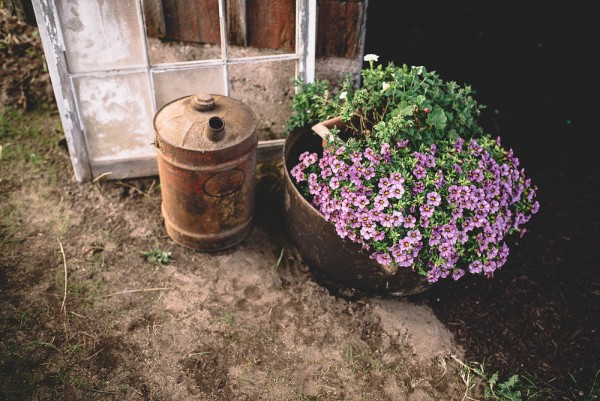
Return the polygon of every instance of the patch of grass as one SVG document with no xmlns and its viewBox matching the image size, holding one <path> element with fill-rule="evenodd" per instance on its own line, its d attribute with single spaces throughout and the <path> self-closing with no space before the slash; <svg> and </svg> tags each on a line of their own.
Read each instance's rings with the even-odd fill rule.
<svg viewBox="0 0 600 401">
<path fill-rule="evenodd" d="M 342 354 L 343 358 L 348 364 L 353 372 L 358 373 L 365 374 L 369 372 L 389 372 L 393 369 L 383 363 L 380 355 L 373 352 L 364 346 L 351 345 L 353 346 L 346 347 L 342 349 Z"/>
<path fill-rule="evenodd" d="M 17 236 L 21 224 L 19 220 L 17 209 L 12 205 L 3 202 L 2 206 L 0 206 L 0 245 L 8 244 L 13 242 L 18 241 Z"/>
<path fill-rule="evenodd" d="M 0 145 L 2 145 L 2 155 L 0 161 L 14 161 L 19 160 L 34 165 L 39 166 L 43 161 L 43 154 L 49 150 L 56 148 L 62 135 L 62 130 L 59 125 L 53 128 L 47 127 L 48 116 L 47 112 L 41 111 L 26 112 L 8 107 L 0 109 Z"/>
<path fill-rule="evenodd" d="M 233 325 L 235 323 L 235 319 L 232 313 L 233 312 L 227 311 L 223 314 L 222 319 L 222 321 L 227 324 L 229 325 Z"/>
</svg>

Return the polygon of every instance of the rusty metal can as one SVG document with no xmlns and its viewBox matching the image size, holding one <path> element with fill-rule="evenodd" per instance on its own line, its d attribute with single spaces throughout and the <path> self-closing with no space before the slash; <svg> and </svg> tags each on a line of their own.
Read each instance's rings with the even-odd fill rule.
<svg viewBox="0 0 600 401">
<path fill-rule="evenodd" d="M 161 210 L 167 234 L 176 242 L 193 250 L 210 251 L 228 248 L 241 242 L 251 233 L 253 217 L 257 139 L 255 114 L 248 106 L 239 100 L 225 96 L 201 93 L 177 99 L 163 106 L 154 117 L 155 142 L 162 198 Z"/>
</svg>

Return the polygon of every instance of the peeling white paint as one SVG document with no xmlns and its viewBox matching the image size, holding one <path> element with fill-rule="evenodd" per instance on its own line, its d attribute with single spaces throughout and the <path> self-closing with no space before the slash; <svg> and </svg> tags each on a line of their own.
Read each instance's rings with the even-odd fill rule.
<svg viewBox="0 0 600 401">
<path fill-rule="evenodd" d="M 75 73 L 145 66 L 145 60 L 143 38 L 139 22 L 137 8 L 135 0 L 120 1 L 73 0 L 57 2 L 58 12 L 64 37 L 70 73 Z"/>
</svg>

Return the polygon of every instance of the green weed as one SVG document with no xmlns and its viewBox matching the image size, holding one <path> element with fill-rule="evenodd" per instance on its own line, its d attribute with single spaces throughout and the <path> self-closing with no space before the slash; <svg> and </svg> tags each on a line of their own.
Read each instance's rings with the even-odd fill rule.
<svg viewBox="0 0 600 401">
<path fill-rule="evenodd" d="M 158 263 L 166 265 L 171 261 L 172 253 L 169 251 L 164 251 L 158 248 L 154 248 L 148 251 L 143 251 L 140 253 L 145 257 L 147 262 L 152 263 Z"/>
<path fill-rule="evenodd" d="M 498 371 L 490 375 L 486 370 L 484 363 L 474 362 L 466 363 L 460 360 L 456 357 L 452 355 L 451 359 L 454 364 L 458 366 L 461 377 L 466 386 L 467 396 L 469 395 L 479 382 L 483 385 L 483 392 L 484 400 L 489 401 L 543 401 L 554 400 L 555 396 L 550 388 L 541 386 L 537 384 L 531 379 L 523 375 L 513 374 L 509 377 L 501 380 Z"/>
</svg>

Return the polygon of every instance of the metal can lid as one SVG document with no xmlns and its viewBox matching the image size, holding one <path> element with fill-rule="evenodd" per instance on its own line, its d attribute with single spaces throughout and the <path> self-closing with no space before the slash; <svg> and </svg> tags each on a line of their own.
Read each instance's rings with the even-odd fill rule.
<svg viewBox="0 0 600 401">
<path fill-rule="evenodd" d="M 251 108 L 241 101 L 232 97 L 203 93 L 179 98 L 163 106 L 156 114 L 154 118 L 154 129 L 159 139 L 175 147 L 195 151 L 215 151 L 236 146 L 255 134 L 256 128 L 256 120 L 255 115 Z"/>
<path fill-rule="evenodd" d="M 215 106 L 215 101 L 213 97 L 209 94 L 205 93 L 200 93 L 193 95 L 191 103 L 194 108 L 199 111 L 204 111 L 213 110 Z"/>
</svg>

